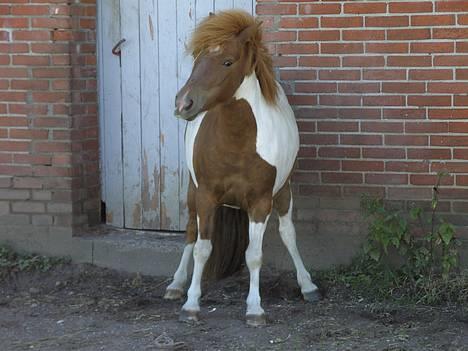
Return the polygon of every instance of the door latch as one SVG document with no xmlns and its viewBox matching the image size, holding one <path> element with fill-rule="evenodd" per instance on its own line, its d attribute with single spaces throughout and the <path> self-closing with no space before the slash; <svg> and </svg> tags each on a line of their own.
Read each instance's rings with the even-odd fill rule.
<svg viewBox="0 0 468 351">
<path fill-rule="evenodd" d="M 112 49 L 112 54 L 113 54 L 117 56 L 121 56 L 121 52 L 120 48 L 121 44 L 122 44 L 127 40 L 123 38 L 122 39 L 118 41 Z"/>
</svg>

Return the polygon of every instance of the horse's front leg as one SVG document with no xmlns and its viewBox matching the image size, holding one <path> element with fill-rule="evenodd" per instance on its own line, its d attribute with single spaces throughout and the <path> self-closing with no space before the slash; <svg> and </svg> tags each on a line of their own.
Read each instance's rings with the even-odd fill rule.
<svg viewBox="0 0 468 351">
<path fill-rule="evenodd" d="M 164 296 L 165 299 L 172 300 L 179 299 L 183 297 L 186 284 L 188 277 L 190 259 L 192 256 L 194 245 L 197 238 L 197 221 L 195 197 L 195 187 L 191 177 L 190 179 L 187 197 L 187 204 L 189 212 L 189 218 L 186 230 L 186 244 L 178 267 L 174 275 L 173 280 L 170 285 L 166 288 L 166 292 Z"/>
<path fill-rule="evenodd" d="M 200 309 L 199 302 L 201 294 L 201 280 L 204 268 L 212 250 L 211 237 L 213 229 L 216 207 L 215 203 L 206 198 L 199 201 L 197 199 L 197 217 L 198 237 L 193 250 L 194 265 L 192 279 L 190 287 L 187 293 L 187 301 L 183 306 L 180 313 L 179 318 L 182 321 L 198 321 Z M 199 206 L 199 202 L 202 204 Z"/>
<path fill-rule="evenodd" d="M 194 267 L 191 284 L 187 294 L 187 301 L 183 306 L 179 318 L 182 321 L 198 321 L 200 309 L 199 303 L 199 299 L 201 295 L 201 279 L 204 267 L 211 253 L 212 249 L 211 239 L 201 239 L 200 235 L 194 246 L 193 252 L 194 262 Z"/>
<path fill-rule="evenodd" d="M 267 223 L 271 212 L 272 204 L 272 199 L 264 199 L 251 208 L 249 210 L 249 245 L 246 251 L 246 261 L 250 275 L 250 282 L 249 293 L 247 299 L 246 321 L 249 326 L 259 326 L 267 324 L 264 311 L 261 305 L 261 299 L 259 291 L 259 287 L 260 271 L 262 263 L 262 246 L 263 238 Z"/>
<path fill-rule="evenodd" d="M 194 212 L 193 216 L 191 213 L 188 223 L 186 233 L 186 245 L 183 252 L 179 265 L 174 275 L 173 280 L 170 285 L 166 288 L 166 292 L 164 296 L 165 299 L 172 300 L 181 299 L 185 292 L 185 288 L 188 277 L 190 259 L 192 256 L 197 235 L 197 222 L 196 215 Z"/>
<path fill-rule="evenodd" d="M 163 299 L 171 300 L 175 300 L 180 299 L 184 296 L 184 291 L 188 276 L 188 271 L 190 260 L 192 256 L 194 246 L 194 242 L 187 242 L 185 247 L 178 267 L 174 275 L 173 280 L 170 285 L 166 288 L 166 292 Z"/>
</svg>

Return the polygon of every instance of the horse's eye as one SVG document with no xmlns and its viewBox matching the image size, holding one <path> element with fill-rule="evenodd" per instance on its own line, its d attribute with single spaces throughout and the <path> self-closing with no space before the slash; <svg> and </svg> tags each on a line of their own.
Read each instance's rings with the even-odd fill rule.
<svg viewBox="0 0 468 351">
<path fill-rule="evenodd" d="M 232 65 L 233 64 L 232 61 L 228 60 L 227 60 L 222 64 L 227 67 L 228 67 Z"/>
</svg>

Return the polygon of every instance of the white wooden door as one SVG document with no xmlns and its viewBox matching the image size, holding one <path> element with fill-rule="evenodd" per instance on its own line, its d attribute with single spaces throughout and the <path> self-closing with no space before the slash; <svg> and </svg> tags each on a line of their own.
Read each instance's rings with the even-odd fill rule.
<svg viewBox="0 0 468 351">
<path fill-rule="evenodd" d="M 185 161 L 183 142 L 185 122 L 176 119 L 173 114 L 175 94 L 182 86 L 190 74 L 192 61 L 185 49 L 185 45 L 196 23 L 212 12 L 230 8 L 241 8 L 253 14 L 255 0 L 101 0 L 98 4 L 99 77 L 101 130 L 102 198 L 106 205 L 107 223 L 118 227 L 160 230 L 184 230 L 187 220 L 186 194 L 189 177 Z M 112 48 L 121 38 L 126 40 L 120 47 L 121 53 L 120 57 L 111 53 Z"/>
</svg>

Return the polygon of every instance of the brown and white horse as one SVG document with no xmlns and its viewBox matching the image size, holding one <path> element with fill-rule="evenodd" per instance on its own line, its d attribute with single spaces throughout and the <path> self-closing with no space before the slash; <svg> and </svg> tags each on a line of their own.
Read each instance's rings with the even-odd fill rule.
<svg viewBox="0 0 468 351">
<path fill-rule="evenodd" d="M 185 85 L 176 96 L 176 116 L 188 121 L 185 136 L 186 157 L 191 177 L 188 194 L 189 220 L 187 228 L 187 244 L 172 283 L 168 287 L 164 298 L 173 299 L 182 298 L 187 279 L 189 261 L 193 251 L 194 263 L 192 281 L 180 314 L 180 320 L 198 320 L 201 279 L 204 271 L 219 278 L 231 274 L 239 269 L 244 258 L 250 273 L 250 288 L 247 300 L 246 322 L 253 326 L 265 324 L 265 317 L 259 292 L 259 275 L 262 262 L 262 242 L 267 222 L 274 207 L 278 214 L 280 235 L 290 254 L 297 270 L 297 279 L 305 300 L 314 301 L 319 300 L 319 293 L 303 263 L 296 245 L 296 233 L 291 217 L 293 203 L 289 180 L 299 147 L 298 131 L 293 112 L 281 87 L 274 79 L 271 58 L 262 42 L 260 24 L 250 15 L 241 11 L 232 10 L 211 15 L 203 20 L 194 31 L 189 47 L 194 58 L 193 70 Z"/>
</svg>

